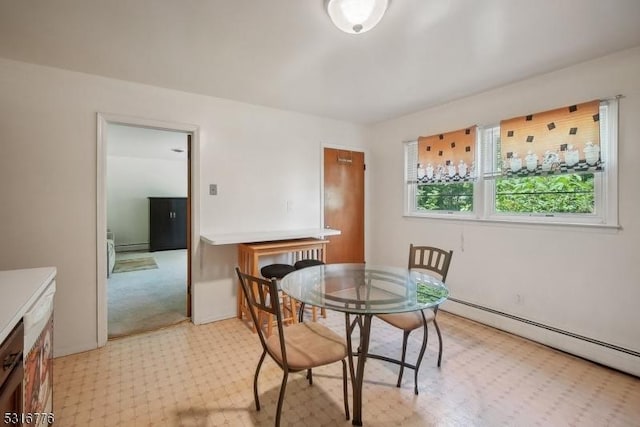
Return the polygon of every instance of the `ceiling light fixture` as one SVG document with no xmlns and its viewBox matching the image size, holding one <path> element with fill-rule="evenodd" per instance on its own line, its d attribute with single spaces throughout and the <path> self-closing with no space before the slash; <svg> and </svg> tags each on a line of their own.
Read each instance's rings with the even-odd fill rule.
<svg viewBox="0 0 640 427">
<path fill-rule="evenodd" d="M 325 0 L 325 5 L 327 12 L 335 26 L 346 33 L 355 34 L 360 34 L 368 31 L 377 25 L 384 15 L 391 0 Z"/>
</svg>

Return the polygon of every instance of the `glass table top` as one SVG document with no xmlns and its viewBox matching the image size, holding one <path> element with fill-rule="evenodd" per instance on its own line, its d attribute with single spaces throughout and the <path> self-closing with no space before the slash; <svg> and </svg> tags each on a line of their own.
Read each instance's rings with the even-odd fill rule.
<svg viewBox="0 0 640 427">
<path fill-rule="evenodd" d="M 449 294 L 448 290 L 442 281 L 424 272 L 386 266 L 375 266 L 363 264 L 328 264 L 297 270 L 285 276 L 281 282 L 281 289 L 292 297 L 306 304 L 343 312 L 358 314 L 375 314 L 409 312 L 436 306 L 446 300 Z"/>
</svg>

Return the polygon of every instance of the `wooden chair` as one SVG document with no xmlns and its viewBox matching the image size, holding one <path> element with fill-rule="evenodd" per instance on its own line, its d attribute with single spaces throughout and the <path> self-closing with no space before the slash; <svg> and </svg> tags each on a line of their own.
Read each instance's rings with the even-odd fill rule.
<svg viewBox="0 0 640 427">
<path fill-rule="evenodd" d="M 420 365 L 426 349 L 428 337 L 428 323 L 434 324 L 439 340 L 439 349 L 437 367 L 441 366 L 443 346 L 441 332 L 436 319 L 438 307 L 415 312 L 399 313 L 379 315 L 376 316 L 394 327 L 404 330 L 403 340 L 399 374 L 397 382 L 397 387 L 401 386 L 404 367 L 414 369 L 414 393 L 418 395 L 418 374 Z M 415 246 L 411 243 L 408 268 L 413 269 L 427 270 L 437 274 L 444 283 L 448 272 L 453 252 L 433 247 L 423 246 Z M 405 362 L 407 344 L 409 335 L 412 331 L 423 327 L 423 339 L 419 355 L 414 366 Z M 380 357 L 385 360 L 396 362 L 387 358 Z"/>
<path fill-rule="evenodd" d="M 294 324 L 285 328 L 283 325 L 281 309 L 278 296 L 278 285 L 275 279 L 268 280 L 243 273 L 236 267 L 237 273 L 249 307 L 254 322 L 258 322 L 257 316 L 258 311 L 265 311 L 275 316 L 277 320 L 277 333 L 268 337 L 262 328 L 256 328 L 263 350 L 257 366 L 254 378 L 254 395 L 256 410 L 260 411 L 260 405 L 258 391 L 258 379 L 261 366 L 267 353 L 283 371 L 283 375 L 276 412 L 275 426 L 279 427 L 280 423 L 283 401 L 289 373 L 307 371 L 307 379 L 312 386 L 312 369 L 318 367 L 341 361 L 343 370 L 343 395 L 346 420 L 350 420 L 347 389 L 347 367 L 346 363 L 347 347 L 345 340 L 327 327 L 315 322 Z"/>
</svg>

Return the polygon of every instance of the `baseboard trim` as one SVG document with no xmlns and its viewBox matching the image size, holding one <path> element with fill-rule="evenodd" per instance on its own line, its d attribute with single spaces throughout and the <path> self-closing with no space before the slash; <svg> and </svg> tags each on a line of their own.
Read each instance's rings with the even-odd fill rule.
<svg viewBox="0 0 640 427">
<path fill-rule="evenodd" d="M 226 314 L 214 316 L 210 316 L 202 318 L 196 318 L 194 316 L 192 322 L 196 325 L 200 325 L 214 322 L 218 321 L 231 319 L 236 317 L 235 313 L 228 313 L 230 314 Z"/>
<path fill-rule="evenodd" d="M 139 243 L 137 244 L 128 244 L 116 245 L 115 247 L 115 251 L 118 252 L 123 252 L 144 251 L 149 251 L 149 244 L 147 243 Z"/>
<path fill-rule="evenodd" d="M 564 335 L 608 348 L 614 350 L 629 354 L 640 358 L 640 352 L 629 349 L 609 343 L 564 330 L 548 325 L 533 321 L 520 317 L 496 310 L 476 304 L 454 298 L 449 298 L 448 300 L 474 308 L 485 311 L 531 325 Z"/>
<path fill-rule="evenodd" d="M 55 348 L 54 344 L 54 352 L 53 357 L 55 358 L 62 357 L 73 354 L 81 353 L 94 350 L 98 348 L 98 346 L 96 342 L 89 344 L 83 344 L 71 346 L 60 348 Z"/>
</svg>

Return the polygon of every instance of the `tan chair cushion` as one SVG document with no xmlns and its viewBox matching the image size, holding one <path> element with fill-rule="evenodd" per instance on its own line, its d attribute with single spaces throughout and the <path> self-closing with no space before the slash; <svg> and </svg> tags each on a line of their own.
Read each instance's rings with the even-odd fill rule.
<svg viewBox="0 0 640 427">
<path fill-rule="evenodd" d="M 347 347 L 344 339 L 323 325 L 314 322 L 312 323 L 299 323 L 285 327 L 284 331 L 287 360 L 290 369 L 295 370 L 309 369 L 342 360 L 347 356 Z M 268 350 L 278 361 L 282 362 L 279 334 L 270 335 L 266 342 Z"/>
<path fill-rule="evenodd" d="M 420 311 L 411 312 L 388 314 L 383 314 L 377 315 L 377 317 L 397 328 L 407 331 L 411 331 L 423 326 L 423 320 Z M 431 309 L 425 309 L 424 311 L 426 323 L 431 322 L 435 317 L 435 312 Z"/>
</svg>

